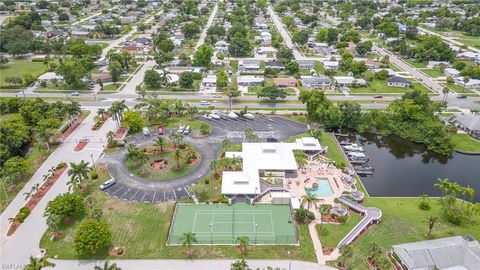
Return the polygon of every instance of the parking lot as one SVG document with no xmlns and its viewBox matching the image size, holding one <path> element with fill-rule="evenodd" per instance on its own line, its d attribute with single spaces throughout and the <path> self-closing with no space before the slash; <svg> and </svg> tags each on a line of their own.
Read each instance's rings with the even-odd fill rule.
<svg viewBox="0 0 480 270">
<path fill-rule="evenodd" d="M 271 139 L 282 141 L 292 136 L 305 132 L 307 129 L 306 125 L 288 120 L 283 118 L 270 116 L 261 116 L 254 119 L 248 119 L 240 117 L 236 119 L 207 119 L 201 118 L 201 120 L 211 125 L 212 131 L 210 135 L 202 138 L 198 138 L 191 136 L 185 136 L 184 141 L 195 146 L 202 153 L 202 158 L 197 168 L 188 174 L 175 179 L 163 181 L 147 180 L 132 174 L 126 169 L 125 156 L 127 146 L 114 153 L 104 155 L 99 162 L 107 164 L 110 174 L 116 181 L 115 185 L 105 190 L 106 193 L 116 198 L 127 201 L 151 203 L 175 200 L 189 196 L 187 191 L 189 186 L 194 185 L 201 179 L 209 174 L 210 170 L 209 165 L 211 161 L 215 160 L 220 149 L 222 141 L 227 138 L 233 142 L 240 142 L 244 140 L 243 130 L 250 127 L 262 142 Z M 147 136 L 138 134 L 127 138 L 128 143 L 141 147 L 151 144 L 157 135 Z M 166 130 L 167 135 L 173 130 Z"/>
</svg>

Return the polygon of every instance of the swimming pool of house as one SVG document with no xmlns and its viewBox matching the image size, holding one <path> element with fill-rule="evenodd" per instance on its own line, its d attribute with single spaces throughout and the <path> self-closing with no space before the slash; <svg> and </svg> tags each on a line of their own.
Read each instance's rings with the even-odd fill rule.
<svg viewBox="0 0 480 270">
<path fill-rule="evenodd" d="M 318 197 L 329 197 L 333 195 L 333 190 L 328 179 L 326 178 L 324 178 L 316 177 L 316 181 L 318 185 L 318 187 L 314 188 L 305 188 L 305 191 L 309 194 L 313 194 L 317 196 Z"/>
<path fill-rule="evenodd" d="M 314 169 L 318 167 L 318 164 L 314 163 L 309 163 L 308 166 L 309 168 Z"/>
</svg>

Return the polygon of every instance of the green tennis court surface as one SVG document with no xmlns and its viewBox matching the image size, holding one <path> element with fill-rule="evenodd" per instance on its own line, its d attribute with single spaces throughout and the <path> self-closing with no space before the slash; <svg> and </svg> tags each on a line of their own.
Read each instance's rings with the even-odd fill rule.
<svg viewBox="0 0 480 270">
<path fill-rule="evenodd" d="M 248 236 L 250 244 L 276 244 L 280 245 L 285 244 L 297 244 L 298 242 L 295 229 L 290 212 L 290 207 L 287 205 L 249 205 L 245 203 L 236 203 L 230 206 L 228 205 L 208 205 L 178 204 L 169 236 L 168 243 L 174 245 L 182 243 L 182 234 L 190 232 L 195 233 L 198 241 L 196 244 L 206 244 L 204 245 L 217 244 L 230 245 L 237 244 L 237 237 L 242 236 Z"/>
</svg>

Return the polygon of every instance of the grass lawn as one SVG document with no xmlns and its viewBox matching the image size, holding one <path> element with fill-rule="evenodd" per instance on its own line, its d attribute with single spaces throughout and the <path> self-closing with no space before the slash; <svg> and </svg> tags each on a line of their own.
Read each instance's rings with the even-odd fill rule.
<svg viewBox="0 0 480 270">
<path fill-rule="evenodd" d="M 47 249 L 50 257 L 58 256 L 59 259 L 163 259 L 187 259 L 186 247 L 180 246 L 166 246 L 169 229 L 174 208 L 174 203 L 151 204 L 126 202 L 115 199 L 98 190 L 97 185 L 109 178 L 105 167 L 99 167 L 99 179 L 93 181 L 88 195 L 95 198 L 99 207 L 104 210 L 102 219 L 108 223 L 112 232 L 112 244 L 125 246 L 126 250 L 125 256 L 115 258 L 108 255 L 105 249 L 100 251 L 95 255 L 88 254 L 82 255 L 77 255 L 73 248 L 74 235 L 84 217 L 69 226 L 62 225 L 65 236 L 58 240 L 50 241 L 51 232 L 46 232 L 41 239 L 40 246 Z M 309 234 L 307 225 L 299 225 L 297 228 L 300 240 L 300 246 L 248 246 L 245 259 L 287 259 L 290 250 L 292 259 L 311 261 L 315 261 L 314 248 Z M 237 246 L 195 246 L 192 258 L 202 259 L 225 258 L 241 258 Z"/>
<path fill-rule="evenodd" d="M 422 69 L 421 71 L 428 75 L 429 76 L 435 78 L 443 76 L 445 76 L 441 70 L 439 69 Z"/>
<path fill-rule="evenodd" d="M 417 82 L 414 82 L 412 88 L 397 87 L 387 86 L 386 81 L 378 80 L 374 80 L 369 82 L 370 83 L 366 86 L 356 87 L 357 88 L 350 87 L 350 92 L 353 93 L 379 93 L 377 94 L 386 93 L 404 93 L 412 91 L 416 89 L 420 90 L 423 92 L 427 93 L 431 93 L 431 91 L 425 86 L 424 85 Z"/>
<path fill-rule="evenodd" d="M 451 136 L 452 143 L 454 144 L 454 150 L 461 152 L 468 153 L 480 153 L 480 141 L 473 138 L 467 134 L 456 134 Z"/>
<path fill-rule="evenodd" d="M 117 91 L 120 84 L 117 85 L 113 84 L 107 84 L 109 85 L 104 85 L 103 90 L 110 91 Z"/>
<path fill-rule="evenodd" d="M 321 243 L 323 247 L 328 247 L 335 248 L 338 244 L 345 236 L 349 232 L 353 229 L 353 228 L 363 217 L 355 212 L 349 211 L 349 217 L 346 223 L 342 224 L 324 224 L 321 230 L 319 223 L 316 227 Z"/>
<path fill-rule="evenodd" d="M 325 70 L 324 66 L 323 65 L 320 61 L 315 61 L 315 71 L 319 74 L 323 73 Z"/>
<path fill-rule="evenodd" d="M 365 198 L 364 205 L 379 207 L 382 211 L 383 215 L 380 223 L 371 227 L 365 232 L 352 245 L 354 252 L 348 261 L 350 265 L 355 265 L 359 269 L 369 269 L 365 260 L 369 251 L 369 246 L 371 242 L 376 242 L 384 252 L 390 249 L 392 245 L 417 241 L 428 240 L 427 236 L 428 230 L 426 219 L 432 216 L 440 218 L 438 222 L 433 228 L 431 239 L 460 235 L 471 235 L 478 239 L 480 238 L 480 215 L 475 216 L 472 224 L 464 224 L 460 226 L 452 225 L 443 217 L 439 199 L 431 199 L 430 205 L 432 209 L 425 211 L 419 209 L 418 205 L 422 199 L 416 198 Z"/>
<path fill-rule="evenodd" d="M 411 59 L 404 59 L 402 60 L 417 68 L 425 68 L 427 67 L 427 63 L 423 62 L 419 62 L 415 60 Z"/>
<path fill-rule="evenodd" d="M 463 37 L 456 39 L 460 42 L 468 46 L 479 48 L 480 48 L 480 38 L 478 37 L 476 37 L 463 35 L 461 36 Z"/>
<path fill-rule="evenodd" d="M 29 73 L 36 77 L 42 75 L 45 71 L 45 67 L 42 62 L 34 62 L 30 60 L 26 59 L 16 58 L 9 58 L 9 63 L 4 65 L 0 65 L 0 84 L 5 84 L 5 77 L 16 76 L 22 77 L 24 75 Z"/>
<path fill-rule="evenodd" d="M 191 146 L 187 145 L 189 147 L 193 150 L 197 158 L 194 163 L 188 163 L 185 157 L 188 151 L 180 149 L 181 153 L 181 158 L 179 162 L 179 168 L 177 168 L 177 162 L 174 158 L 175 150 L 170 149 L 166 144 L 164 147 L 164 152 L 157 154 L 147 155 L 149 159 L 144 166 L 140 166 L 136 165 L 131 159 L 126 162 L 128 170 L 134 174 L 145 179 L 158 180 L 168 180 L 180 177 L 187 174 L 199 165 L 201 157 L 200 152 Z M 152 168 L 150 164 L 159 159 L 163 159 L 167 160 L 166 168 L 160 170 Z M 149 148 L 156 149 L 156 146 L 150 146 Z"/>
<path fill-rule="evenodd" d="M 451 90 L 457 93 L 474 93 L 474 92 L 468 89 L 458 85 L 451 83 L 445 83 L 447 84 L 442 84 Z"/>
</svg>

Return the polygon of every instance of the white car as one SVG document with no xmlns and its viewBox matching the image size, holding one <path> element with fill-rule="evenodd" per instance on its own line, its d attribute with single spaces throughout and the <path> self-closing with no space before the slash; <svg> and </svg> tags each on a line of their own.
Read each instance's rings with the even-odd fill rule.
<svg viewBox="0 0 480 270">
<path fill-rule="evenodd" d="M 75 91 L 76 92 L 72 92 L 71 95 L 72 96 L 79 96 L 79 92 Z"/>
<path fill-rule="evenodd" d="M 210 104 L 208 101 L 204 100 L 203 99 L 200 103 L 200 105 L 206 106 Z"/>
<path fill-rule="evenodd" d="M 186 126 L 182 125 L 178 128 L 177 132 L 181 134 L 182 133 L 184 132 L 185 128 L 185 127 Z"/>
<path fill-rule="evenodd" d="M 212 97 L 217 98 L 221 98 L 222 96 L 218 94 L 216 94 Z"/>
<path fill-rule="evenodd" d="M 100 185 L 100 187 L 99 187 L 101 191 L 103 191 L 111 187 L 116 184 L 115 180 L 113 178 L 109 180 Z"/>
<path fill-rule="evenodd" d="M 238 118 L 237 114 L 233 112 L 229 112 L 228 114 L 228 118 L 233 119 L 237 119 Z"/>
<path fill-rule="evenodd" d="M 213 113 L 209 115 L 214 119 L 218 119 L 217 120 L 222 118 L 217 114 Z"/>
<path fill-rule="evenodd" d="M 206 114 L 202 116 L 206 119 L 212 119 L 211 115 L 210 114 Z"/>
</svg>

